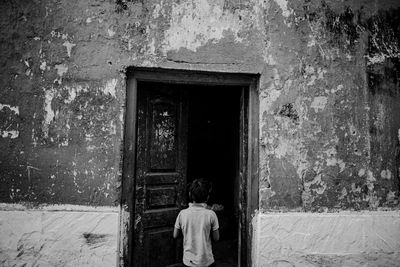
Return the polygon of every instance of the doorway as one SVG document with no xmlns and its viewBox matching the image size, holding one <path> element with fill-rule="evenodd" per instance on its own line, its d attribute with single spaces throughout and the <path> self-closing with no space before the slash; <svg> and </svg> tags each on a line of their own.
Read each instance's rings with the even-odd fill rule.
<svg viewBox="0 0 400 267">
<path fill-rule="evenodd" d="M 173 224 L 179 211 L 187 206 L 187 184 L 195 178 L 208 178 L 213 184 L 213 190 L 209 202 L 215 209 L 220 222 L 221 240 L 213 245 L 216 262 L 221 266 L 251 266 L 251 218 L 258 206 L 258 100 L 257 87 L 258 75 L 250 74 L 235 74 L 137 68 L 128 70 L 122 181 L 120 236 L 120 266 L 164 266 L 180 262 L 182 247 L 172 237 Z"/>
<path fill-rule="evenodd" d="M 231 267 L 238 266 L 239 200 L 239 154 L 240 98 L 243 88 L 236 86 L 191 86 L 187 88 L 188 98 L 188 135 L 187 180 L 188 184 L 196 178 L 204 178 L 210 181 L 213 187 L 208 204 L 213 207 L 218 217 L 220 228 L 220 241 L 213 243 L 213 253 L 218 266 L 225 267 Z"/>
</svg>

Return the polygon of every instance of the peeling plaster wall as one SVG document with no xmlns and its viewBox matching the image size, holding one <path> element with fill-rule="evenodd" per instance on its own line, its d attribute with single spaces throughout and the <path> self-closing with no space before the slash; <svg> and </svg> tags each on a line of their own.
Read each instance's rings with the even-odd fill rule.
<svg viewBox="0 0 400 267">
<path fill-rule="evenodd" d="M 399 140 L 396 136 L 399 120 L 397 103 L 399 99 L 398 67 L 393 63 L 398 61 L 398 7 L 388 8 L 389 2 L 380 3 L 369 1 L 336 5 L 332 2 L 307 1 L 306 3 L 291 2 L 292 14 L 288 16 L 270 16 L 269 40 L 268 57 L 272 63 L 270 74 L 264 76 L 265 90 L 260 91 L 261 111 L 261 171 L 260 206 L 261 210 L 297 209 L 309 211 L 375 209 L 379 207 L 398 207 L 399 180 L 398 169 Z M 393 177 L 388 179 L 382 178 L 381 173 Z M 380 5 L 389 10 L 385 11 L 379 9 Z M 271 27 L 280 29 L 274 31 Z"/>
<path fill-rule="evenodd" d="M 6 1 L 2 3 L 0 24 L 2 52 L 0 107 L 0 140 L 0 181 L 2 185 L 0 192 L 0 202 L 63 203 L 89 205 L 118 205 L 120 151 L 122 136 L 123 107 L 125 91 L 125 76 L 119 72 L 121 66 L 112 66 L 114 60 L 102 52 L 111 50 L 116 54 L 104 38 L 92 38 L 93 33 L 101 31 L 86 21 L 92 12 L 100 15 L 107 7 L 114 13 L 114 6 L 103 2 L 104 7 L 91 3 L 69 2 L 61 3 L 50 1 Z M 82 22 L 89 27 L 82 28 Z"/>
<path fill-rule="evenodd" d="M 147 1 L 101 0 L 79 1 L 2 1 L 0 11 L 0 59 L 0 203 L 24 203 L 25 207 L 54 204 L 69 204 L 91 206 L 122 206 L 122 220 L 129 221 L 130 214 L 125 213 L 125 203 L 120 203 L 125 94 L 125 71 L 128 66 L 154 67 L 223 72 L 260 73 L 259 91 L 260 109 L 260 165 L 259 214 L 292 211 L 302 213 L 371 210 L 398 210 L 400 181 L 400 96 L 399 75 L 400 39 L 399 27 L 400 2 L 393 0 L 370 1 L 272 0 L 226 1 L 222 0 L 176 1 L 155 0 Z M 7 213 L 0 211 L 0 219 L 10 216 L 29 216 L 29 212 Z M 396 224 L 399 217 L 389 215 L 388 219 Z M 108 230 L 117 233 L 117 226 L 113 223 Z M 270 230 L 265 229 L 255 233 L 257 237 Z M 62 218 L 56 222 L 60 227 L 66 223 Z M 259 249 L 256 258 L 264 254 Z"/>
</svg>

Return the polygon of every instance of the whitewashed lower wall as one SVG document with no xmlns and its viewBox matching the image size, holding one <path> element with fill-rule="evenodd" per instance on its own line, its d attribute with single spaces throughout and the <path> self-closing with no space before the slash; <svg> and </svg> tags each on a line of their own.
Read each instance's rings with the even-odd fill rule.
<svg viewBox="0 0 400 267">
<path fill-rule="evenodd" d="M 272 266 L 400 266 L 400 211 L 395 211 L 381 212 L 304 213 L 278 213 L 258 214 L 254 217 L 253 254 L 252 258 L 253 266 L 259 267 Z M 30 209 L 0 204 L 0 266 L 116 266 L 117 260 L 118 208 L 84 208 L 71 206 L 51 207 L 36 209 Z"/>
<path fill-rule="evenodd" d="M 103 209 L 78 208 L 73 206 L 30 210 L 21 208 L 15 209 L 7 207 L 3 204 L 0 213 L 0 266 L 116 266 L 117 258 L 118 212 L 117 208 Z"/>
<path fill-rule="evenodd" d="M 253 222 L 254 232 L 253 266 L 329 266 L 400 266 L 400 211 L 386 211 L 384 212 L 353 212 L 331 213 L 272 213 L 256 215 Z"/>
</svg>

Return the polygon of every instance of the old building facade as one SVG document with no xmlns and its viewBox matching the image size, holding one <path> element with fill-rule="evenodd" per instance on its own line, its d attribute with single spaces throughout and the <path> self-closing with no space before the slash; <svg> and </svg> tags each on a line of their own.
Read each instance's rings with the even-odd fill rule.
<svg viewBox="0 0 400 267">
<path fill-rule="evenodd" d="M 162 224 L 166 232 L 145 232 L 147 221 L 176 216 L 173 209 L 185 206 L 186 173 L 201 171 L 200 160 L 191 149 L 202 136 L 190 133 L 204 130 L 190 124 L 190 116 L 199 120 L 209 110 L 210 117 L 222 126 L 209 130 L 218 142 L 211 147 L 221 147 L 222 159 L 234 155 L 223 171 L 231 173 L 232 206 L 238 219 L 241 261 L 253 266 L 397 266 L 400 261 L 400 2 L 396 0 L 343 0 L 214 0 L 159 0 L 139 1 L 105 0 L 73 1 L 59 0 L 9 1 L 0 2 L 1 59 L 0 84 L 0 265 L 67 266 L 126 266 L 137 260 L 137 251 L 157 249 L 154 241 L 169 235 L 170 228 Z M 233 152 L 222 140 L 229 140 L 238 145 Z M 146 219 L 148 214 L 155 214 L 163 208 L 166 213 Z M 159 144 L 152 139 L 153 131 L 158 137 Z M 215 186 L 223 191 L 224 184 Z"/>
</svg>

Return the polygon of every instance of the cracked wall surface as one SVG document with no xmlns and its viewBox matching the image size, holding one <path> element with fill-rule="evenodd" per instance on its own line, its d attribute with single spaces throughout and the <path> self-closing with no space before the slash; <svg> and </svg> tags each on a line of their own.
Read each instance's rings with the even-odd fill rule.
<svg viewBox="0 0 400 267">
<path fill-rule="evenodd" d="M 92 206 L 118 206 L 120 201 L 126 80 L 126 69 L 131 66 L 239 73 L 259 73 L 260 131 L 259 214 L 290 211 L 303 212 L 327 212 L 373 210 L 398 210 L 400 183 L 400 31 L 400 2 L 393 0 L 370 1 L 297 0 L 293 1 L 279 0 L 221 0 L 177 1 L 151 0 L 27 1 L 2 1 L 0 12 L 0 59 L 0 203 L 23 203 L 28 207 L 46 204 L 66 204 Z"/>
<path fill-rule="evenodd" d="M 254 266 L 397 266 L 400 258 L 399 252 L 400 244 L 400 234 L 398 230 L 400 223 L 398 212 L 379 212 L 344 213 L 286 213 L 264 214 L 260 215 L 254 225 L 257 233 L 258 245 L 254 254 Z"/>
<path fill-rule="evenodd" d="M 275 19 L 283 19 L 282 27 L 286 30 L 270 34 L 270 44 L 269 51 L 276 61 L 272 70 L 270 81 L 266 81 L 267 89 L 261 92 L 261 112 L 262 142 L 261 153 L 262 169 L 260 195 L 260 209 L 271 210 L 285 208 L 315 211 L 351 209 L 356 210 L 398 206 L 398 190 L 399 186 L 398 165 L 399 141 L 396 135 L 399 123 L 397 105 L 399 100 L 398 71 L 396 64 L 398 57 L 399 42 L 398 37 L 398 16 L 393 14 L 399 9 L 394 7 L 384 11 L 371 7 L 373 1 L 362 3 L 337 6 L 328 2 L 308 1 L 302 4 L 293 4 L 293 14 L 283 18 L 277 15 Z M 296 113 L 295 119 L 280 110 L 289 104 Z M 384 179 L 381 173 L 386 177 L 387 171 L 391 175 L 396 172 L 397 179 Z M 389 72 L 387 84 L 382 77 L 384 68 Z M 376 87 L 388 89 L 379 92 L 375 89 L 375 83 L 386 83 Z M 279 50 L 287 56 L 279 58 Z M 388 156 L 391 160 L 382 160 Z"/>
<path fill-rule="evenodd" d="M 66 207 L 51 207 L 59 209 L 57 211 L 48 208 L 45 210 L 36 209 L 26 210 L 10 210 L 1 212 L 0 223 L 1 223 L 0 232 L 1 239 L 0 242 L 0 262 L 1 266 L 22 266 L 24 263 L 33 266 L 115 266 L 116 262 L 117 233 L 115 230 L 118 226 L 118 209 L 98 210 L 79 209 L 71 210 L 59 210 Z"/>
</svg>

